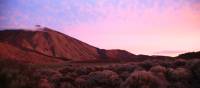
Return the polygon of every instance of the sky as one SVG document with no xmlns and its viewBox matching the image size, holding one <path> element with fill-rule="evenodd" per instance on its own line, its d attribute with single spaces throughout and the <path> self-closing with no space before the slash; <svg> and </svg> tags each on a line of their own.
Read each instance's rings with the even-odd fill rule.
<svg viewBox="0 0 200 88">
<path fill-rule="evenodd" d="M 181 53 L 192 51 L 196 51 L 200 50 L 200 0 L 0 0 L 0 29 L 11 28 L 28 28 L 34 29 L 34 25 L 39 25 L 51 28 L 55 30 L 76 38 L 91 45 L 101 48 L 106 49 L 123 49 L 136 54 L 159 55 L 164 55 L 175 56 Z"/>
</svg>

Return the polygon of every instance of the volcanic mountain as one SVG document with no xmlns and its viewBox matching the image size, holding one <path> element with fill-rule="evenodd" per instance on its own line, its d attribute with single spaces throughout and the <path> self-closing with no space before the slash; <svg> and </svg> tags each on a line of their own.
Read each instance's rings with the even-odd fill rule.
<svg viewBox="0 0 200 88">
<path fill-rule="evenodd" d="M 47 61 L 56 60 L 71 60 L 75 61 L 96 60 L 100 60 L 109 59 L 113 60 L 118 59 L 123 59 L 132 58 L 134 55 L 124 50 L 120 50 L 118 49 L 114 50 L 110 50 L 100 49 L 96 47 L 90 45 L 71 37 L 62 33 L 58 32 L 46 27 L 41 27 L 43 28 L 38 28 L 38 30 L 33 31 L 29 30 L 19 29 L 12 29 L 4 30 L 0 31 L 0 57 L 5 58 L 18 59 L 30 62 L 34 62 L 34 60 L 44 61 L 45 62 L 47 58 L 49 60 Z"/>
</svg>

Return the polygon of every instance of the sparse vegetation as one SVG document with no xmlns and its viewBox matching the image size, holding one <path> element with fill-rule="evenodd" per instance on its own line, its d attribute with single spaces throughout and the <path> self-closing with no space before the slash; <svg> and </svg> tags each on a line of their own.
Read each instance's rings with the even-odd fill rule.
<svg viewBox="0 0 200 88">
<path fill-rule="evenodd" d="M 160 59 L 154 60 L 148 60 L 140 62 L 113 63 L 107 63 L 103 64 L 93 63 L 88 64 L 86 63 L 69 63 L 65 65 L 56 68 L 52 68 L 52 66 L 40 66 L 28 64 L 23 63 L 5 59 L 1 59 L 0 64 L 0 88 L 200 88 L 200 60 L 198 59 L 184 60 L 186 59 L 168 60 L 164 60 Z"/>
</svg>

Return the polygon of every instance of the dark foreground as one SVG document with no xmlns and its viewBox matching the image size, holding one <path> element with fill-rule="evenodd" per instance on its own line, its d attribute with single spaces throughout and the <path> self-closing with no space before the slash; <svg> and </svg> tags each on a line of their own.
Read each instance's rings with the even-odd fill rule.
<svg viewBox="0 0 200 88">
<path fill-rule="evenodd" d="M 45 65 L 25 64 L 21 62 L 5 60 L 1 59 L 0 64 L 0 88 L 200 88 L 200 59 L 193 59 L 187 60 L 183 59 L 155 60 L 150 60 L 150 59 L 143 61 L 139 62 L 109 63 L 99 63 L 95 62 L 91 63 L 67 63 L 63 65 Z"/>
</svg>

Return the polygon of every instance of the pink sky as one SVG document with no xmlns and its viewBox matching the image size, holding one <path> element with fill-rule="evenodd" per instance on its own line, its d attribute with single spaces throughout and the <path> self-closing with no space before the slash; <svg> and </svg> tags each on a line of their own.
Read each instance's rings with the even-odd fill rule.
<svg viewBox="0 0 200 88">
<path fill-rule="evenodd" d="M 18 27 L 26 27 L 30 28 L 37 24 L 49 27 L 66 34 L 97 47 L 107 49 L 124 49 L 131 52 L 135 54 L 162 55 L 166 55 L 175 56 L 181 53 L 192 51 L 200 51 L 200 0 L 60 0 L 59 2 L 56 0 L 7 0 L 5 1 L 0 1 L 0 7 L 3 7 L 0 11 L 0 28 L 11 27 L 15 28 Z"/>
<path fill-rule="evenodd" d="M 118 48 L 120 49 L 124 49 L 136 54 L 143 54 L 154 55 L 154 54 L 175 56 L 180 53 L 191 51 L 195 51 L 200 50 L 200 12 L 193 10 L 193 7 L 185 5 L 175 10 L 174 7 L 168 7 L 163 9 L 163 11 L 158 11 L 160 7 L 156 6 L 150 8 L 146 8 L 141 11 L 133 8 L 125 9 L 111 7 L 93 8 L 97 11 L 104 14 L 106 16 L 102 19 L 98 19 L 93 23 L 82 23 L 78 25 L 73 26 L 69 28 L 74 30 L 66 30 L 65 33 L 75 37 L 83 41 L 101 48 L 114 49 Z M 193 5 L 198 7 L 200 4 L 196 5 Z"/>
</svg>

